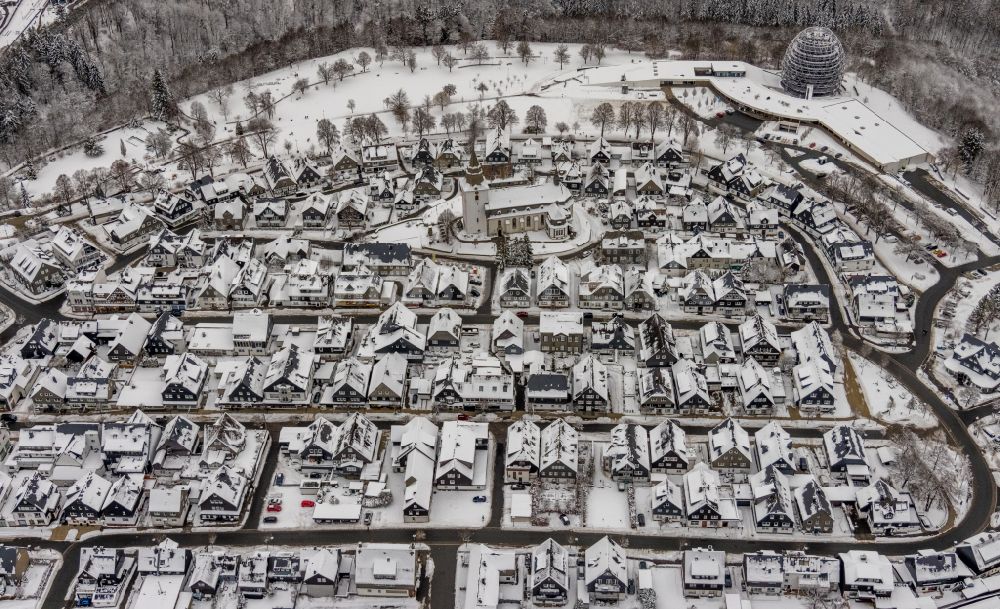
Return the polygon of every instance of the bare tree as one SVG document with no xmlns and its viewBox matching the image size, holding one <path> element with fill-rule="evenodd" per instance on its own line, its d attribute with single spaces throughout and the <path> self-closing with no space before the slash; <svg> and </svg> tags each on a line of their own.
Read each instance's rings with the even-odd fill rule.
<svg viewBox="0 0 1000 609">
<path fill-rule="evenodd" d="M 298 93 L 299 95 L 303 95 L 307 92 L 310 85 L 308 79 L 304 78 L 298 78 L 293 84 L 292 88 L 294 93 Z"/>
<path fill-rule="evenodd" d="M 417 107 L 413 113 L 413 128 L 417 133 L 420 138 L 427 132 L 433 130 L 436 124 L 436 118 L 424 107 Z"/>
<path fill-rule="evenodd" d="M 723 124 L 718 127 L 716 131 L 715 140 L 716 144 L 722 148 L 723 154 L 726 154 L 733 141 L 737 134 L 735 128 L 729 125 Z"/>
<path fill-rule="evenodd" d="M 564 44 L 559 44 L 554 52 L 554 58 L 559 64 L 561 70 L 564 66 L 564 64 L 568 62 L 570 58 L 569 53 L 568 46 Z"/>
<path fill-rule="evenodd" d="M 448 67 L 450 73 L 458 63 L 458 59 L 449 53 L 444 57 L 442 61 L 446 67 Z"/>
<path fill-rule="evenodd" d="M 122 192 L 129 191 L 134 181 L 133 174 L 133 168 L 129 163 L 120 159 L 113 162 L 109 169 L 111 178 Z"/>
<path fill-rule="evenodd" d="M 509 105 L 505 100 L 501 99 L 491 108 L 487 114 L 490 126 L 504 130 L 511 126 L 516 125 L 519 121 L 515 111 Z"/>
<path fill-rule="evenodd" d="M 440 45 L 434 45 L 431 50 L 432 57 L 436 60 L 437 65 L 441 65 L 442 61 L 448 54 L 444 47 Z"/>
<path fill-rule="evenodd" d="M 531 48 L 530 44 L 526 41 L 523 40 L 518 43 L 517 48 L 517 53 L 523 63 L 527 66 L 533 57 Z"/>
<path fill-rule="evenodd" d="M 246 169 L 249 160 L 252 155 L 246 140 L 244 137 L 238 137 L 228 144 L 227 152 L 233 163 L 239 163 Z"/>
<path fill-rule="evenodd" d="M 476 61 L 477 65 L 482 65 L 489 57 L 489 53 L 485 44 L 481 43 L 475 43 L 471 49 L 471 55 L 473 60 Z"/>
<path fill-rule="evenodd" d="M 232 84 L 226 86 L 214 89 L 209 93 L 209 97 L 218 105 L 223 116 L 223 121 L 228 121 L 228 100 L 234 92 L 234 89 Z"/>
<path fill-rule="evenodd" d="M 355 61 L 360 68 L 363 73 L 367 71 L 369 65 L 371 64 L 372 60 L 371 56 L 365 51 L 361 51 L 356 58 Z"/>
<path fill-rule="evenodd" d="M 274 143 L 277 138 L 273 125 L 268 119 L 262 118 L 255 118 L 247 122 L 246 130 L 246 134 L 257 147 L 265 158 L 268 156 L 268 146 Z"/>
<path fill-rule="evenodd" d="M 601 129 L 601 137 L 603 137 L 605 132 L 605 128 L 607 124 L 614 121 L 615 117 L 615 112 L 613 107 L 610 103 L 604 102 L 596 107 L 593 112 L 590 119 L 592 125 Z"/>
<path fill-rule="evenodd" d="M 544 109 L 538 105 L 533 105 L 526 111 L 526 126 L 525 133 L 544 133 L 547 125 L 547 119 Z"/>
</svg>

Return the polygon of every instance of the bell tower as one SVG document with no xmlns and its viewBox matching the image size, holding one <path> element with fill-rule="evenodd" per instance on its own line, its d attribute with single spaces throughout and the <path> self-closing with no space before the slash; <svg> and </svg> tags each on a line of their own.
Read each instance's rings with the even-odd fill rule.
<svg viewBox="0 0 1000 609">
<path fill-rule="evenodd" d="M 489 201 L 489 183 L 485 180 L 482 168 L 473 149 L 464 177 L 461 182 L 462 206 L 462 211 L 464 232 L 470 235 L 486 235 L 488 231 L 488 222 L 486 212 L 486 206 Z"/>
</svg>

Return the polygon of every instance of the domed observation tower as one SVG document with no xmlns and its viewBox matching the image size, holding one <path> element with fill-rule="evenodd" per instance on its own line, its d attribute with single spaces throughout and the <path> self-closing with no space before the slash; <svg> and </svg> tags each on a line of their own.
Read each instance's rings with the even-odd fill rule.
<svg viewBox="0 0 1000 609">
<path fill-rule="evenodd" d="M 797 97 L 808 98 L 834 95 L 839 91 L 845 63 L 843 46 L 837 37 L 828 27 L 810 27 L 797 34 L 786 50 L 782 63 L 781 85 L 787 92 Z"/>
</svg>

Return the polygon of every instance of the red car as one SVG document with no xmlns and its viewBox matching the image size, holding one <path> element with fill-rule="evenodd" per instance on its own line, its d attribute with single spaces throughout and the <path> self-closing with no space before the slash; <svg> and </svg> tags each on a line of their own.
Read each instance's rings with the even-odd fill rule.
<svg viewBox="0 0 1000 609">
<path fill-rule="evenodd" d="M 529 315 L 527 311 L 517 311 L 516 316 L 520 318 L 524 318 L 528 316 Z"/>
<path fill-rule="evenodd" d="M 724 118 L 725 116 L 725 112 L 717 112 L 716 115 L 717 118 Z"/>
<path fill-rule="evenodd" d="M 267 507 L 267 512 L 281 512 L 282 508 L 281 504 L 269 504 Z"/>
<path fill-rule="evenodd" d="M 469 420 L 469 416 L 466 414 L 459 414 L 457 418 L 458 420 L 463 421 L 467 421 Z"/>
<path fill-rule="evenodd" d="M 301 503 L 301 507 L 305 508 L 314 507 L 315 507 L 315 502 L 312 500 L 307 500 L 302 500 Z"/>
</svg>

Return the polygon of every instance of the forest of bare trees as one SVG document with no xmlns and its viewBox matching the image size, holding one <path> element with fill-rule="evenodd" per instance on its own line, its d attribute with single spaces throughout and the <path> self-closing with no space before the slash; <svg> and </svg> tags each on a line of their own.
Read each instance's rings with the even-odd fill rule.
<svg viewBox="0 0 1000 609">
<path fill-rule="evenodd" d="M 161 70 L 176 100 L 302 60 L 354 47 L 457 43 L 470 50 L 478 39 L 496 39 L 513 53 L 519 41 L 574 41 L 616 46 L 655 57 L 677 48 L 688 58 L 739 59 L 777 68 L 787 42 L 802 26 L 820 24 L 836 28 L 852 57 L 852 66 L 869 82 L 892 91 L 923 121 L 958 137 L 971 124 L 987 133 L 987 148 L 994 148 L 999 125 L 994 113 L 1000 72 L 990 52 L 1000 44 L 998 0 L 946 1 L 889 0 L 883 7 L 860 0 L 516 0 L 501 2 L 481 0 L 402 0 L 398 2 L 299 0 L 277 3 L 260 0 L 115 0 L 90 0 L 41 35 L 28 36 L 0 57 L 0 89 L 14 94 L 0 96 L 0 159 L 11 165 L 50 149 L 81 140 L 88 134 L 149 114 L 152 109 L 151 84 L 154 70 Z M 940 78 L 916 78 L 917 73 Z"/>
</svg>

